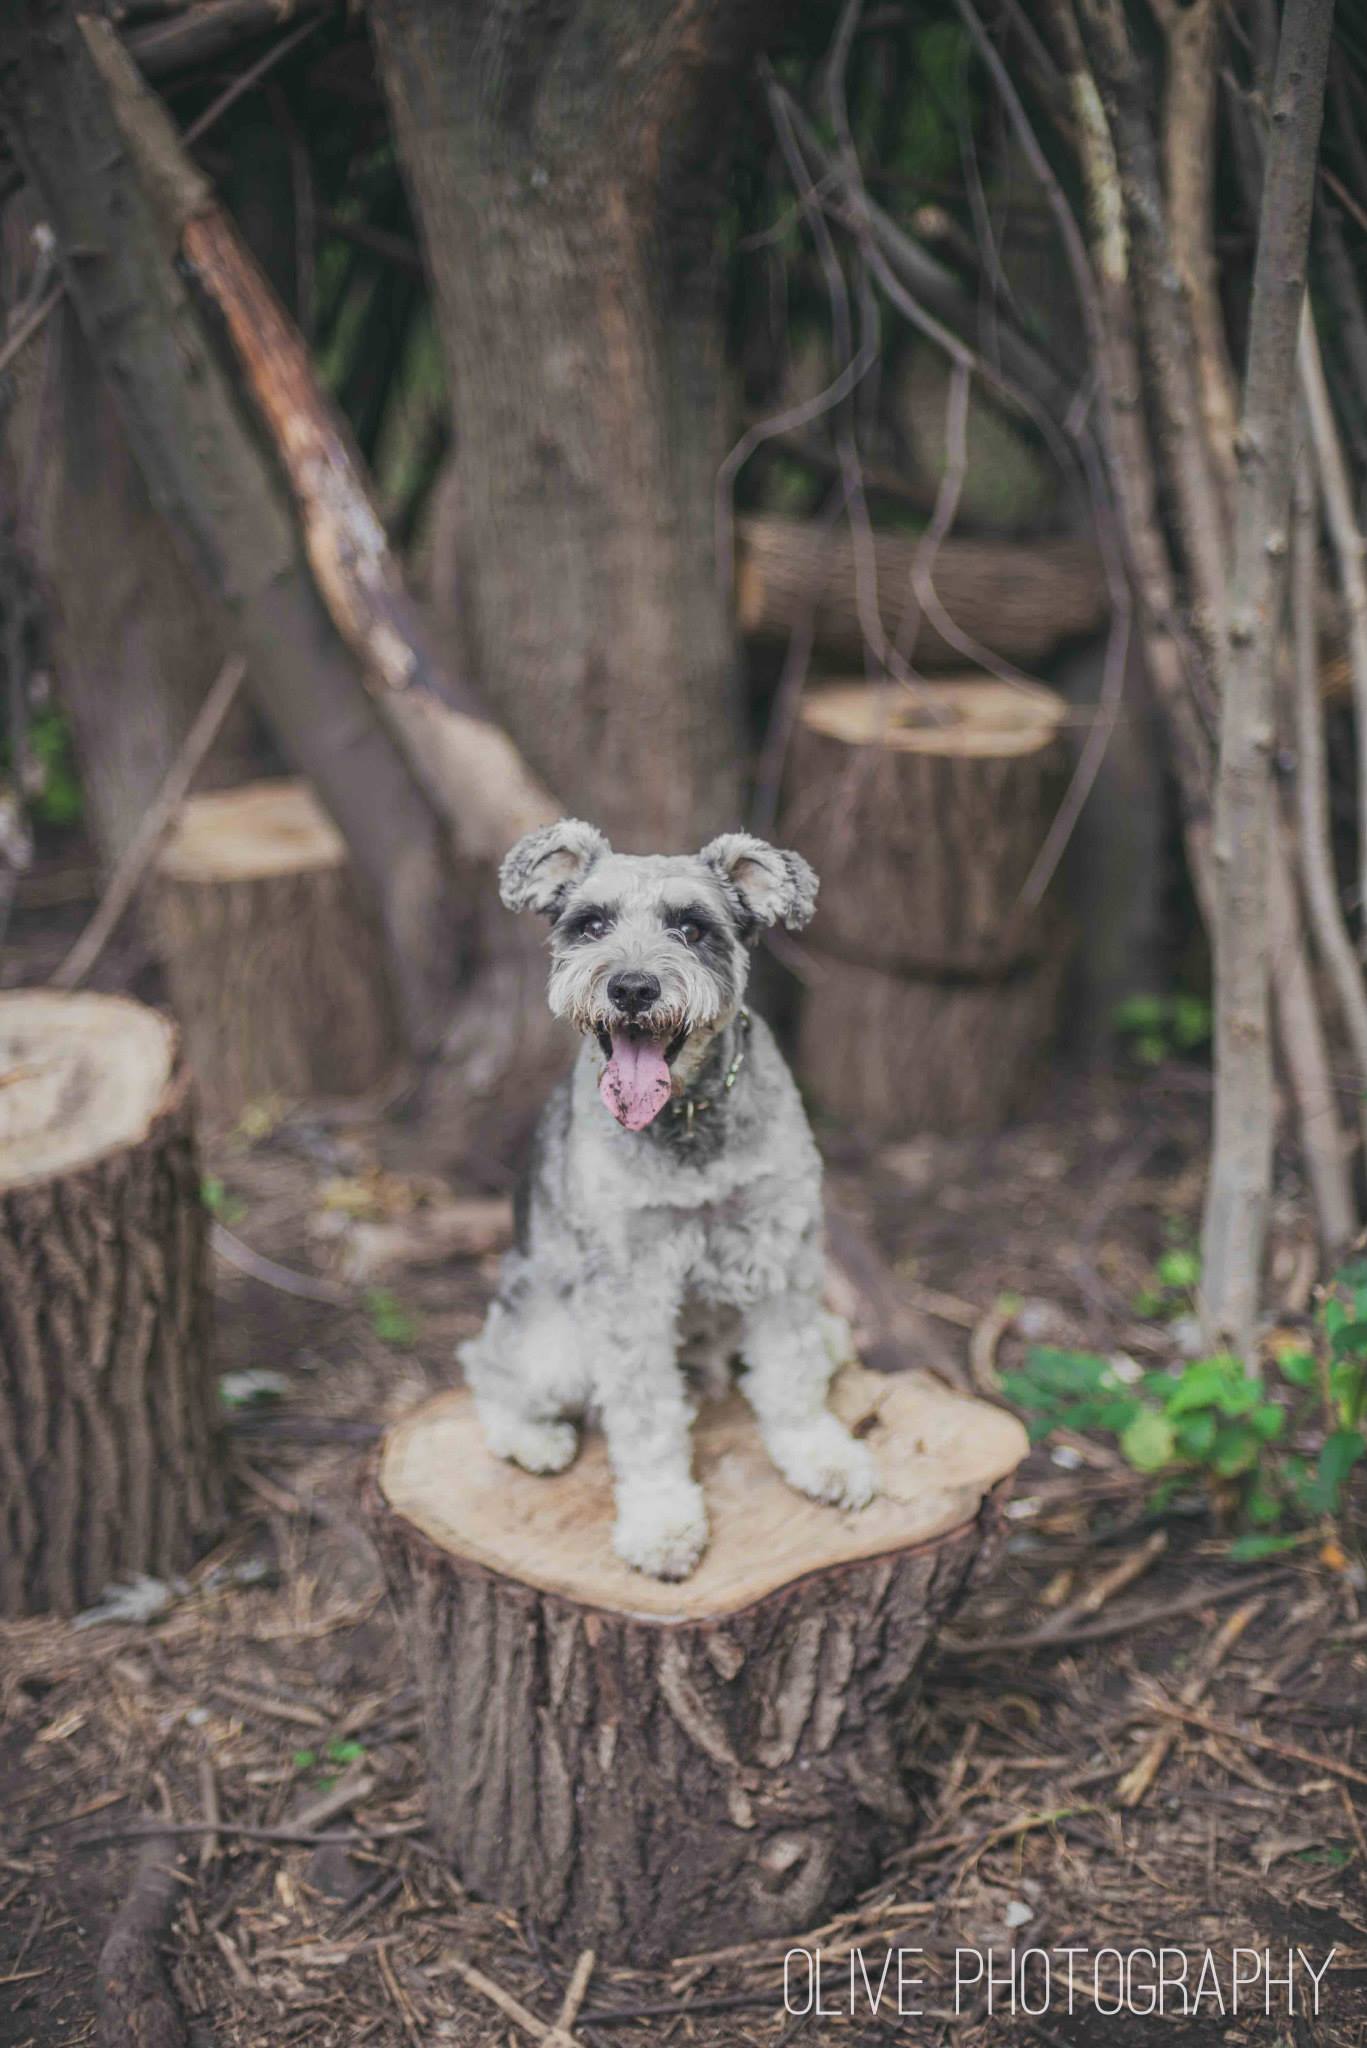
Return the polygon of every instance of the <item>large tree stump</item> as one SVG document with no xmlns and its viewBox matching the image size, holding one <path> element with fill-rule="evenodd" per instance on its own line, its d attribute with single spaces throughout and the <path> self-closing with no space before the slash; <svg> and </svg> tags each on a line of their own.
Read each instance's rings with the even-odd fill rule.
<svg viewBox="0 0 1367 2048">
<path fill-rule="evenodd" d="M 739 1395 L 701 1413 L 694 1456 L 712 1514 L 712 1543 L 692 1579 L 671 1585 L 632 1573 L 611 1552 L 612 1502 L 604 1443 L 590 1434 L 573 1469 L 557 1478 L 534 1478 L 492 1457 L 466 1391 L 440 1396 L 398 1425 L 383 1448 L 371 1507 L 424 1692 L 431 1827 L 465 1885 L 528 1917 L 554 1940 L 642 1964 L 748 1937 L 801 1932 L 847 1901 L 914 1824 L 898 1748 L 917 1671 L 938 1630 L 991 1552 L 1003 1491 L 1026 1446 L 1023 1430 L 1007 1412 L 952 1396 L 918 1375 L 879 1376 L 851 1366 L 833 1391 L 837 1410 L 868 1433 L 885 1491 L 861 1514 L 840 1514 L 793 1493 L 774 1471 Z"/>
<path fill-rule="evenodd" d="M 186 1075 L 178 1060 L 175 1027 L 151 1010 L 115 997 L 16 992 L 0 996 L 0 1615 L 75 1611 L 123 1573 L 173 1574 L 186 1568 L 217 1531 L 222 1515 L 222 1481 L 214 1430 L 215 1391 L 209 1343 L 205 1226 Z"/>
<path fill-rule="evenodd" d="M 279 779 L 191 798 L 159 857 L 151 891 L 154 929 L 201 1099 L 215 1121 L 228 1121 L 255 1098 L 361 1094 L 381 1079 L 394 1053 L 391 1017 L 381 945 L 360 905 L 343 842 L 305 782 Z"/>
<path fill-rule="evenodd" d="M 783 835 L 812 861 L 822 879 L 813 966 L 800 1026 L 799 1070 L 827 1112 L 887 1136 L 922 1129 L 953 1131 L 995 1128 L 1024 1101 L 1052 1038 L 1067 949 L 1067 928 L 1052 891 L 1036 907 L 1022 904 L 1022 891 L 1067 786 L 1068 756 L 1061 734 L 1068 706 L 1051 691 L 978 678 L 932 683 L 915 692 L 893 685 L 842 684 L 812 691 L 804 702 L 792 745 Z"/>
</svg>

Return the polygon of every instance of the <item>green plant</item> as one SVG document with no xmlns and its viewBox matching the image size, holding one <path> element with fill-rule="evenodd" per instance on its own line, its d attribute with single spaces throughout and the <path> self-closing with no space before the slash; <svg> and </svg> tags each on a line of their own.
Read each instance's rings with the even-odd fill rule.
<svg viewBox="0 0 1367 2048">
<path fill-rule="evenodd" d="M 1186 1056 L 1202 1050 L 1211 1040 L 1212 1016 L 1208 1001 L 1189 992 L 1171 995 L 1137 995 L 1118 1004 L 1112 1014 L 1113 1025 L 1134 1058 L 1144 1065 L 1157 1066 L 1173 1056 Z"/>
<path fill-rule="evenodd" d="M 372 1288 L 365 1294 L 365 1308 L 375 1334 L 381 1341 L 399 1348 L 408 1348 L 415 1342 L 418 1332 L 418 1321 L 389 1289 Z"/>
<path fill-rule="evenodd" d="M 1183 1486 L 1205 1487 L 1222 1522 L 1241 1529 L 1231 1554 L 1247 1560 L 1307 1541 L 1303 1530 L 1317 1518 L 1337 1515 L 1349 1475 L 1367 1452 L 1367 1260 L 1339 1271 L 1325 1291 L 1311 1348 L 1283 1346 L 1274 1352 L 1275 1378 L 1266 1386 L 1231 1355 L 1214 1355 L 1149 1373 L 1093 1353 L 1031 1347 L 1023 1370 L 1003 1375 L 1003 1390 L 1027 1414 L 1032 1441 L 1059 1429 L 1099 1431 L 1113 1436 L 1122 1454 L 1136 1470 L 1152 1476 L 1166 1498 Z"/>
<path fill-rule="evenodd" d="M 203 1205 L 216 1220 L 228 1229 L 247 1215 L 247 1204 L 242 1198 L 229 1190 L 220 1177 L 206 1176 L 201 1179 L 200 1195 Z"/>
</svg>

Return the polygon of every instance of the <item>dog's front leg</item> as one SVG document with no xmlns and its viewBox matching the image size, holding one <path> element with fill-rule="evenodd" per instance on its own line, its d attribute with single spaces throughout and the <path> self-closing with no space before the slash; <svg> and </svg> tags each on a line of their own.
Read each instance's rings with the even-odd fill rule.
<svg viewBox="0 0 1367 2048">
<path fill-rule="evenodd" d="M 595 1388 L 614 1479 L 616 1514 L 613 1542 L 617 1554 L 632 1567 L 662 1579 L 683 1578 L 695 1567 L 706 1545 L 708 1532 L 703 1494 L 692 1475 L 691 1408 L 677 1354 L 678 1295 L 666 1283 L 633 1275 L 627 1287 L 606 1290 L 584 1305 L 595 1351 Z"/>
<path fill-rule="evenodd" d="M 744 1313 L 740 1346 L 745 1368 L 740 1384 L 756 1415 L 764 1443 L 777 1468 L 794 1487 L 819 1500 L 847 1508 L 866 1506 L 876 1490 L 876 1473 L 870 1453 L 826 1406 L 826 1392 L 838 1362 L 828 1345 L 819 1301 L 801 1293 L 767 1298 Z"/>
</svg>

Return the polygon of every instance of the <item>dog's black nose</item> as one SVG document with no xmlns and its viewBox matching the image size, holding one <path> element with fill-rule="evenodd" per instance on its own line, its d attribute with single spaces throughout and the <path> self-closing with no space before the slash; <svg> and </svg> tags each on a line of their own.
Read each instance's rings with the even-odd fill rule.
<svg viewBox="0 0 1367 2048">
<path fill-rule="evenodd" d="M 626 1016 L 634 1018 L 648 1009 L 660 996 L 662 986 L 656 977 L 645 972 L 632 970 L 617 973 L 608 981 L 606 990 L 609 1000 Z"/>
</svg>

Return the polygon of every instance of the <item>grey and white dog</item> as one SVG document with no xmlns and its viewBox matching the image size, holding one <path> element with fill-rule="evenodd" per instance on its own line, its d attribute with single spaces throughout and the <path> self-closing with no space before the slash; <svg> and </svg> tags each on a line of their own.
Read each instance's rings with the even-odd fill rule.
<svg viewBox="0 0 1367 2048">
<path fill-rule="evenodd" d="M 788 1482 L 816 1499 L 853 1509 L 875 1492 L 872 1459 L 825 1405 L 844 1327 L 824 1313 L 820 1160 L 795 1085 L 768 1029 L 742 1008 L 751 946 L 761 925 L 804 926 L 813 913 L 818 879 L 805 861 L 741 832 L 718 837 L 694 856 L 620 856 L 591 824 L 570 820 L 527 834 L 505 858 L 499 879 L 504 904 L 551 919 L 550 1008 L 584 1033 L 580 1057 L 543 1110 L 516 1212 L 516 1239 L 483 1331 L 459 1352 L 491 1449 L 534 1473 L 561 1471 L 577 1452 L 576 1419 L 601 1417 L 616 1488 L 615 1550 L 629 1565 L 662 1578 L 686 1577 L 702 1555 L 708 1536 L 704 1497 L 692 1474 L 690 1429 L 696 1396 L 725 1388 L 733 1359 L 771 1457 Z"/>
</svg>

